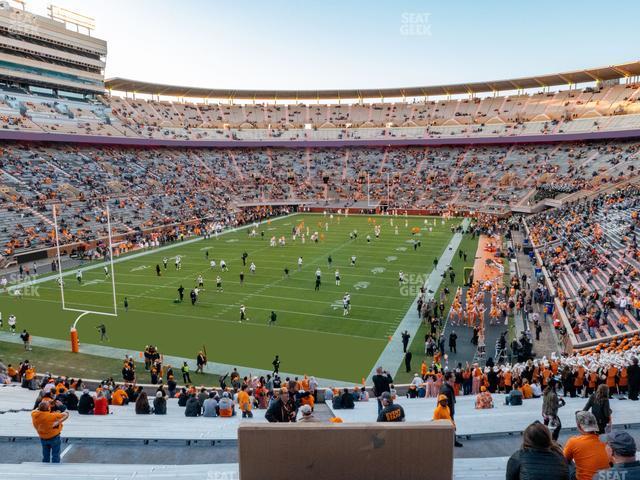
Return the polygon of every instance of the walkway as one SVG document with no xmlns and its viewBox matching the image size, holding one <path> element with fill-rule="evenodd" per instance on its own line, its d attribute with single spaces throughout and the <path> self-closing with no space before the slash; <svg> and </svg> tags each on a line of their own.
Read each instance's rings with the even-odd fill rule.
<svg viewBox="0 0 640 480">
<path fill-rule="evenodd" d="M 404 359 L 404 355 L 402 347 L 402 332 L 407 331 L 414 338 L 421 324 L 421 320 L 417 311 L 418 294 L 392 336 L 389 342 L 379 357 L 366 380 L 369 385 L 377 367 L 381 366 L 395 377 Z M 426 293 L 425 298 L 425 303 L 435 296 L 443 279 L 443 274 L 450 265 L 463 237 L 462 233 L 455 233 L 443 252 L 439 259 L 437 267 L 432 271 L 424 285 Z M 469 218 L 465 218 L 462 223 L 463 230 L 467 229 L 470 222 Z"/>
</svg>

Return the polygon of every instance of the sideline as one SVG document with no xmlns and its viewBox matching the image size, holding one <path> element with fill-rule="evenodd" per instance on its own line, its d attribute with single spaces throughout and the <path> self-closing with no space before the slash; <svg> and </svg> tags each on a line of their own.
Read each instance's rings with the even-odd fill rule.
<svg viewBox="0 0 640 480">
<path fill-rule="evenodd" d="M 93 344 L 84 344 L 80 343 L 80 353 L 90 355 L 112 359 L 124 359 L 126 355 L 134 357 L 134 361 L 138 361 L 140 351 L 132 349 L 126 349 Z M 267 370 L 214 362 L 209 361 L 204 368 L 205 373 L 221 376 L 232 372 L 236 367 L 241 377 L 252 375 L 257 376 L 272 374 L 272 370 Z M 45 337 L 31 336 L 31 344 L 34 349 L 38 347 L 70 352 L 69 340 L 62 340 Z M 164 365 L 171 365 L 179 378 L 180 368 L 185 361 L 189 364 L 191 373 L 195 372 L 195 359 L 168 355 L 163 355 Z M 320 378 L 315 377 L 321 387 L 351 385 L 349 381 Z M 18 335 L 12 335 L 8 332 L 0 332 L 0 342 L 6 342 L 16 344 L 23 343 Z M 281 378 L 303 377 L 303 374 L 284 372 L 278 372 Z M 192 377 L 197 382 L 197 374 Z"/>
<path fill-rule="evenodd" d="M 366 384 L 371 384 L 373 376 L 377 367 L 381 366 L 390 373 L 394 379 L 403 362 L 404 358 L 404 353 L 402 349 L 402 332 L 407 330 L 413 340 L 417 333 L 421 323 L 417 310 L 418 294 L 405 315 L 403 319 L 399 324 L 387 345 L 381 353 L 379 357 L 366 380 Z M 445 248 L 438 261 L 438 265 L 432 271 L 424 285 L 426 293 L 425 298 L 426 303 L 435 296 L 443 279 L 442 275 L 451 262 L 464 236 L 460 233 L 455 233 L 450 241 Z M 463 231 L 467 229 L 470 223 L 470 218 L 465 218 L 462 222 Z"/>
<path fill-rule="evenodd" d="M 174 242 L 170 244 L 155 248 L 148 249 L 141 252 L 126 254 L 117 258 L 112 262 L 115 264 L 142 257 L 152 254 L 191 244 L 200 241 L 205 240 L 203 236 L 199 236 L 188 240 Z M 56 279 L 60 276 L 58 272 L 51 272 L 51 274 L 31 280 L 13 285 L 7 287 L 7 292 L 11 292 L 16 289 L 41 284 Z M 98 261 L 87 266 L 78 268 L 73 268 L 62 273 L 62 277 L 67 277 L 75 274 L 79 270 L 83 272 L 100 268 L 105 264 L 101 261 Z M 252 227 L 253 223 L 222 231 L 219 236 L 240 231 L 244 229 Z M 275 218 L 263 220 L 257 224 L 260 225 L 264 223 L 268 220 L 272 222 L 286 219 L 301 213 L 297 212 Z M 210 238 L 215 238 L 215 234 L 214 236 Z"/>
</svg>

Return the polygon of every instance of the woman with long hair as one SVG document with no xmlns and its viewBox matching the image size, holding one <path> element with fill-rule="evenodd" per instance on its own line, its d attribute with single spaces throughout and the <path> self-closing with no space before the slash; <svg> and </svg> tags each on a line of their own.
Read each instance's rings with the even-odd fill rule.
<svg viewBox="0 0 640 480">
<path fill-rule="evenodd" d="M 506 470 L 506 480 L 569 480 L 569 467 L 561 449 L 553 440 L 548 428 L 537 420 L 524 430 L 522 447 L 509 458 Z"/>
<path fill-rule="evenodd" d="M 135 406 L 135 414 L 151 414 L 151 408 L 148 401 L 147 393 L 143 391 L 139 395 L 136 401 Z"/>
<path fill-rule="evenodd" d="M 605 384 L 601 384 L 596 390 L 596 392 L 590 395 L 589 399 L 583 410 L 586 411 L 591 411 L 596 418 L 599 430 L 598 434 L 604 434 L 608 425 L 610 425 L 612 421 L 612 412 L 609 401 L 609 395 L 610 391 L 608 386 Z"/>
</svg>

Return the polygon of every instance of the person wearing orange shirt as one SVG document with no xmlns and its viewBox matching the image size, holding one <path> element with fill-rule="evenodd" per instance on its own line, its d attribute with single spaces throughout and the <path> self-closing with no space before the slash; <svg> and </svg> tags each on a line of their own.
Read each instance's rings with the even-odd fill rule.
<svg viewBox="0 0 640 480">
<path fill-rule="evenodd" d="M 121 405 L 125 405 L 129 403 L 129 399 L 127 394 L 124 388 L 124 386 L 120 386 L 113 394 L 112 397 L 112 405 L 121 406 Z"/>
<path fill-rule="evenodd" d="M 610 366 L 607 371 L 606 384 L 609 388 L 612 393 L 615 388 L 616 386 L 616 377 L 618 373 L 618 369 L 614 366 Z"/>
<path fill-rule="evenodd" d="M 598 426 L 596 418 L 592 413 L 583 411 L 576 412 L 576 423 L 580 434 L 572 437 L 568 439 L 564 448 L 564 455 L 567 461 L 575 463 L 576 476 L 576 480 L 591 480 L 598 470 L 609 468 L 609 459 L 606 451 L 605 444 L 600 441 L 598 434 Z"/>
<path fill-rule="evenodd" d="M 510 369 L 508 369 L 504 372 L 503 376 L 504 382 L 505 393 L 509 394 L 512 388 L 512 374 Z"/>
<path fill-rule="evenodd" d="M 32 423 L 39 436 L 41 442 L 43 458 L 43 463 L 60 463 L 60 453 L 61 441 L 60 436 L 63 426 L 62 424 L 69 418 L 69 412 L 50 412 L 50 403 L 46 401 L 41 401 L 38 408 L 31 413 Z"/>
<path fill-rule="evenodd" d="M 523 379 L 523 384 L 521 388 L 522 393 L 523 395 L 523 399 L 529 399 L 533 398 L 533 392 L 531 387 L 529 384 L 527 379 Z"/>
<path fill-rule="evenodd" d="M 619 393 L 624 394 L 627 392 L 628 384 L 628 376 L 627 369 L 626 367 L 622 367 L 619 372 L 619 376 L 618 385 Z"/>
<path fill-rule="evenodd" d="M 253 418 L 251 401 L 249 393 L 247 392 L 248 388 L 247 385 L 242 385 L 241 389 L 237 396 L 237 401 L 239 408 L 242 413 L 242 418 Z"/>
<path fill-rule="evenodd" d="M 451 422 L 455 427 L 455 423 L 451 416 L 450 409 L 448 405 L 448 399 L 446 395 L 440 394 L 438 397 L 438 403 L 434 411 L 432 420 L 447 420 Z"/>
</svg>

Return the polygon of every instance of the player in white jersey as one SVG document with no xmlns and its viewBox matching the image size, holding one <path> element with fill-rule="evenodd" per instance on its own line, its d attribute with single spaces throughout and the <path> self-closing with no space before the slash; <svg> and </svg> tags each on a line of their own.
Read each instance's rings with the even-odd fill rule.
<svg viewBox="0 0 640 480">
<path fill-rule="evenodd" d="M 405 277 L 403 271 L 400 271 L 399 273 L 398 282 L 399 280 L 399 285 L 402 285 L 404 283 L 405 279 Z"/>
<path fill-rule="evenodd" d="M 166 257 L 165 256 L 162 260 L 164 267 L 165 271 L 167 268 L 168 262 L 168 258 Z"/>
<path fill-rule="evenodd" d="M 339 270 L 336 270 L 335 273 L 335 280 L 336 286 L 340 286 L 340 274 Z"/>
<path fill-rule="evenodd" d="M 303 262 L 303 259 L 301 255 L 298 259 L 297 264 L 298 266 L 298 270 L 301 270 Z"/>
<path fill-rule="evenodd" d="M 216 290 L 220 292 L 223 292 L 222 279 L 220 276 L 216 276 Z"/>
<path fill-rule="evenodd" d="M 241 323 L 246 320 L 247 321 L 249 320 L 246 314 L 246 307 L 243 305 L 241 305 L 240 308 L 240 317 L 239 322 Z"/>
<path fill-rule="evenodd" d="M 15 315 L 11 314 L 8 318 L 8 323 L 9 329 L 13 336 L 14 334 L 15 336 L 16 328 L 16 319 Z"/>
<path fill-rule="evenodd" d="M 76 274 L 76 278 L 79 284 L 80 283 L 82 282 L 83 275 L 81 270 L 77 270 Z"/>
<path fill-rule="evenodd" d="M 351 266 L 355 267 L 356 263 L 356 257 L 357 256 L 353 255 L 351 257 Z"/>
<path fill-rule="evenodd" d="M 109 278 L 110 277 L 110 273 L 108 267 L 106 266 L 103 267 L 104 273 L 106 278 Z"/>
<path fill-rule="evenodd" d="M 222 271 L 228 271 L 228 269 L 226 263 L 222 258 L 220 261 L 220 267 Z"/>
<path fill-rule="evenodd" d="M 211 260 L 210 263 L 210 268 L 213 269 L 216 267 L 216 262 L 215 260 Z"/>
<path fill-rule="evenodd" d="M 251 274 L 255 274 L 256 270 L 256 266 L 255 263 L 251 262 L 250 267 L 250 272 Z"/>
<path fill-rule="evenodd" d="M 180 270 L 181 268 L 181 258 L 178 254 L 175 259 L 175 268 L 176 270 Z"/>
<path fill-rule="evenodd" d="M 347 299 L 347 295 L 345 294 L 343 297 L 342 302 L 343 300 L 343 316 L 345 316 L 349 314 L 349 304 Z"/>
<path fill-rule="evenodd" d="M 202 275 L 199 275 L 197 278 L 197 282 L 199 287 L 202 288 L 203 286 L 203 279 Z"/>
</svg>

